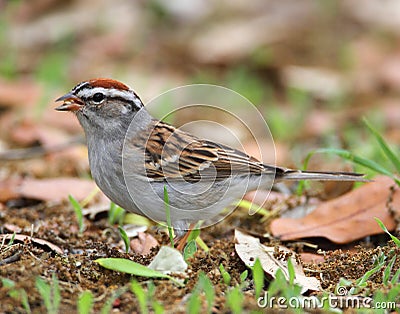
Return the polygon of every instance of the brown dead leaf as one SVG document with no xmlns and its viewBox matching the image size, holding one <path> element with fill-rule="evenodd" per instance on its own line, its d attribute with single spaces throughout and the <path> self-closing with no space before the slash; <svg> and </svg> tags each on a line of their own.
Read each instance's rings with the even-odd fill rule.
<svg viewBox="0 0 400 314">
<path fill-rule="evenodd" d="M 397 98 L 390 98 L 385 100 L 384 100 L 379 104 L 380 110 L 380 112 L 382 112 L 384 120 L 384 124 L 387 129 L 394 129 L 394 130 L 398 129 L 400 118 L 399 102 Z M 389 139 L 389 141 L 396 143 L 400 142 L 400 137 L 396 138 Z"/>
<path fill-rule="evenodd" d="M 14 142 L 19 145 L 25 146 L 29 146 L 38 142 L 37 125 L 31 121 L 23 121 L 18 125 L 14 126 L 11 133 L 10 134 L 10 140 Z"/>
<path fill-rule="evenodd" d="M 44 147 L 50 147 L 55 146 L 68 141 L 70 137 L 67 133 L 59 129 L 52 128 L 40 123 L 34 121 L 30 119 L 25 119 L 15 126 L 10 134 L 10 139 L 19 145 L 23 146 L 27 146 L 36 145 L 39 143 Z"/>
<path fill-rule="evenodd" d="M 14 224 L 6 223 L 4 225 L 3 223 L 3 228 L 11 232 L 13 232 L 18 233 L 22 231 L 22 228 Z"/>
<path fill-rule="evenodd" d="M 325 237 L 334 242 L 341 244 L 351 242 L 369 235 L 384 233 L 372 217 L 380 218 L 389 230 L 393 230 L 396 225 L 386 205 L 387 201 L 392 197 L 392 208 L 400 208 L 400 192 L 398 188 L 391 192 L 390 187 L 395 185 L 393 180 L 388 177 L 379 176 L 374 179 L 374 182 L 368 183 L 359 188 L 348 193 L 341 197 L 321 204 L 310 214 L 300 219 L 280 218 L 272 221 L 270 228 L 273 235 L 283 240 L 291 240 L 309 237 Z"/>
<path fill-rule="evenodd" d="M 253 266 L 257 258 L 260 260 L 263 269 L 269 277 L 275 278 L 276 270 L 281 269 L 285 275 L 286 278 L 289 279 L 289 273 L 287 267 L 287 258 L 290 258 L 293 264 L 296 276 L 294 282 L 302 286 L 302 294 L 309 290 L 314 291 L 318 291 L 322 290 L 320 283 L 317 278 L 305 276 L 302 266 L 295 258 L 295 253 L 287 248 L 282 246 L 278 246 L 280 257 L 275 257 L 277 246 L 273 246 L 269 247 L 261 244 L 259 239 L 244 233 L 238 230 L 235 230 L 235 250 L 243 262 L 249 267 Z"/>
<path fill-rule="evenodd" d="M 38 179 L 28 178 L 24 179 L 18 178 L 20 179 L 11 179 L 6 181 L 0 182 L 0 202 L 5 202 L 11 199 L 24 198 L 35 199 L 45 201 L 54 201 L 59 202 L 68 199 L 69 194 L 73 195 L 78 201 L 87 197 L 96 187 L 95 183 L 89 180 L 74 178 L 60 178 Z"/>
<path fill-rule="evenodd" d="M 138 238 L 131 240 L 130 245 L 131 248 L 135 253 L 143 255 L 148 255 L 151 251 L 151 249 L 158 246 L 159 244 L 155 238 L 151 235 L 143 232 L 138 232 Z"/>
<path fill-rule="evenodd" d="M 391 89 L 396 90 L 398 90 L 400 86 L 400 76 L 399 72 L 400 68 L 400 58 L 397 51 L 397 53 L 393 56 L 388 56 L 387 58 L 380 69 L 380 73 L 381 79 L 383 84 Z"/>
<path fill-rule="evenodd" d="M 283 70 L 283 74 L 286 85 L 304 90 L 310 93 L 320 99 L 330 99 L 334 97 L 337 97 L 346 91 L 347 85 L 345 77 L 340 73 L 336 71 L 325 68 L 297 66 L 291 65 L 284 68 Z M 331 121 L 327 120 L 328 126 L 331 126 Z"/>
<path fill-rule="evenodd" d="M 15 179 L 17 178 L 14 178 L 3 181 L 0 181 L 0 202 L 5 202 L 11 199 L 17 198 L 16 188 L 20 183 L 22 180 L 21 178 Z"/>
<path fill-rule="evenodd" d="M 5 106 L 20 106 L 25 108 L 28 106 L 34 106 L 39 101 L 41 90 L 39 86 L 28 81 L 18 81 L 8 82 L 4 80 L 0 80 L 0 103 Z"/>
<path fill-rule="evenodd" d="M 315 254 L 311 253 L 304 252 L 299 254 L 301 258 L 302 262 L 307 263 L 314 263 L 312 264 L 322 263 L 325 261 L 325 257 L 322 255 Z"/>
<path fill-rule="evenodd" d="M 248 201 L 266 209 L 271 209 L 272 206 L 277 203 L 284 203 L 288 198 L 285 194 L 273 191 L 263 190 L 255 190 L 257 191 L 252 191 L 245 194 L 244 199 Z"/>
<path fill-rule="evenodd" d="M 30 237 L 30 236 L 22 234 L 14 234 L 16 235 L 10 234 L 3 234 L 5 235 L 0 235 L 0 244 L 4 239 L 7 240 L 11 240 L 14 236 L 14 241 L 18 241 L 24 243 L 26 238 L 27 239 L 32 243 L 37 246 L 46 247 L 52 251 L 58 254 L 62 255 L 63 253 L 62 249 L 56 245 L 48 241 L 42 239 Z"/>
<path fill-rule="evenodd" d="M 289 160 L 289 151 L 288 147 L 284 144 L 280 142 L 273 142 L 265 140 L 256 142 L 252 141 L 246 141 L 243 143 L 243 150 L 249 155 L 254 157 L 263 162 L 268 163 L 287 164 Z"/>
<path fill-rule="evenodd" d="M 260 47 L 282 41 L 291 36 L 297 36 L 302 28 L 306 28 L 310 23 L 315 12 L 316 7 L 311 1 L 297 1 L 295 6 L 293 2 L 287 1 L 278 6 L 273 2 L 269 3 L 264 1 L 262 6 L 260 6 L 256 16 L 251 19 L 247 18 L 239 19 L 235 18 L 231 19 L 221 19 L 216 23 L 209 24 L 207 28 L 200 32 L 195 36 L 191 36 L 188 41 L 187 46 L 194 59 L 202 63 L 218 63 L 222 64 L 239 62 L 237 61 L 249 56 Z M 241 16 L 244 13 L 240 11 Z M 258 30 L 264 30 L 262 33 Z"/>
<path fill-rule="evenodd" d="M 110 204 L 108 203 L 100 203 L 102 204 L 97 204 L 83 209 L 82 212 L 83 216 L 87 216 L 90 220 L 95 220 L 97 215 L 108 212 L 110 208 Z"/>
</svg>

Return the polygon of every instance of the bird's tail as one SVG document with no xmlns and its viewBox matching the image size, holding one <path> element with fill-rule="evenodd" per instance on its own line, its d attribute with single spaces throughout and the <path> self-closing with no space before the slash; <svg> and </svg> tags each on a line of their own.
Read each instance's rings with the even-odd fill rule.
<svg viewBox="0 0 400 314">
<path fill-rule="evenodd" d="M 279 181 L 288 180 L 292 181 L 305 180 L 328 181 L 352 181 L 369 182 L 370 180 L 363 178 L 364 174 L 349 172 L 340 172 L 306 171 L 286 169 L 281 169 L 284 171 L 276 173 L 276 179 Z"/>
</svg>

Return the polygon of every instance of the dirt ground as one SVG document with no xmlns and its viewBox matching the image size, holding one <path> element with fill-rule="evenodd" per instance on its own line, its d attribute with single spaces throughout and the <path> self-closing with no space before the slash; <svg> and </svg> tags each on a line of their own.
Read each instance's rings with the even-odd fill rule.
<svg viewBox="0 0 400 314">
<path fill-rule="evenodd" d="M 21 227 L 27 235 L 24 242 L 16 241 L 9 249 L 5 240 L 0 251 L 2 263 L 0 267 L 0 277 L 16 281 L 16 288 L 24 288 L 28 293 L 29 302 L 33 313 L 41 313 L 45 311 L 43 301 L 34 286 L 38 276 L 50 282 L 53 273 L 59 279 L 62 298 L 60 311 L 66 313 L 75 312 L 78 295 L 85 290 L 91 290 L 96 300 L 95 311 L 100 311 L 107 299 L 117 290 L 129 284 L 132 276 L 104 269 L 93 261 L 99 258 L 106 257 L 124 257 L 145 265 L 149 264 L 159 248 L 153 249 L 152 253 L 144 257 L 133 253 L 127 254 L 122 252 L 121 242 L 116 226 L 112 227 L 108 224 L 106 215 L 92 220 L 85 219 L 86 231 L 78 235 L 76 217 L 70 206 L 52 206 L 43 202 L 32 206 L 2 207 L 0 214 L 0 222 L 4 229 L 11 225 Z M 167 312 L 184 313 L 188 295 L 195 286 L 200 271 L 205 272 L 215 286 L 216 302 L 213 311 L 217 313 L 225 313 L 225 292 L 227 287 L 223 282 L 218 268 L 221 262 L 232 277 L 231 285 L 239 284 L 239 275 L 247 268 L 235 252 L 233 236 L 233 229 L 239 225 L 249 230 L 260 230 L 266 226 L 260 226 L 258 215 L 247 217 L 239 210 L 222 223 L 202 230 L 201 237 L 211 249 L 207 253 L 199 249 L 190 261 L 185 287 L 178 287 L 168 280 L 154 280 L 156 288 L 155 297 L 165 308 Z M 307 276 L 314 276 L 321 280 L 324 291 L 333 292 L 340 278 L 345 278 L 350 280 L 360 278 L 367 270 L 371 269 L 375 257 L 382 251 L 388 256 L 400 253 L 400 249 L 380 236 L 371 239 L 369 244 L 364 243 L 351 251 L 341 250 L 327 252 L 323 263 L 303 263 Z M 126 313 L 138 311 L 138 304 L 132 292 L 125 292 L 116 299 L 113 304 L 114 310 Z M 9 297 L 7 288 L 2 286 L 0 296 L 0 310 L 5 313 L 24 312 L 20 302 Z M 245 310 L 259 310 L 254 295 L 253 283 L 250 275 L 248 279 L 249 285 L 245 293 Z M 29 239 L 31 225 L 35 226 L 34 237 L 51 242 L 61 248 L 64 254 L 56 254 L 46 245 L 36 243 Z M 167 234 L 156 226 L 148 230 L 161 244 L 169 245 Z M 372 294 L 376 289 L 382 289 L 382 276 L 379 272 L 368 281 L 368 288 Z M 308 251 L 301 245 L 297 245 L 297 251 Z M 375 247 L 374 241 L 382 241 L 383 245 Z M 137 277 L 138 282 L 142 282 L 149 279 Z M 393 269 L 399 268 L 400 263 L 398 259 Z"/>
</svg>

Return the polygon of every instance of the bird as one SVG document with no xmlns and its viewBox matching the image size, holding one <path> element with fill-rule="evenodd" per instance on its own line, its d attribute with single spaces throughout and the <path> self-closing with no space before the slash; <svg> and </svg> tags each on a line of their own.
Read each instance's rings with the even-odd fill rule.
<svg viewBox="0 0 400 314">
<path fill-rule="evenodd" d="M 123 83 L 109 78 L 96 78 L 81 82 L 64 95 L 58 98 L 55 102 L 63 102 L 55 110 L 72 112 L 77 118 L 85 133 L 88 150 L 89 163 L 92 176 L 99 188 L 110 200 L 126 210 L 152 219 L 159 222 L 167 221 L 166 211 L 168 206 L 172 227 L 179 233 L 184 233 L 198 222 L 214 218 L 226 207 L 242 197 L 246 192 L 270 186 L 275 182 L 305 180 L 365 181 L 362 174 L 350 172 L 328 172 L 304 171 L 266 164 L 240 150 L 198 137 L 152 117 L 135 91 Z M 166 205 L 165 192 L 169 198 Z"/>
</svg>

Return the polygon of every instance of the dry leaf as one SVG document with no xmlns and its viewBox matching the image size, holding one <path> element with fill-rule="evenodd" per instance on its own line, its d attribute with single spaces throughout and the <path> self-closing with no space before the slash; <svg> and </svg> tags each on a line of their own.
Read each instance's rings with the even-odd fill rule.
<svg viewBox="0 0 400 314">
<path fill-rule="evenodd" d="M 7 240 L 11 240 L 14 236 L 14 241 L 18 241 L 23 242 L 27 239 L 35 245 L 43 247 L 43 246 L 48 248 L 58 254 L 62 255 L 63 253 L 62 249 L 56 245 L 48 241 L 42 239 L 30 237 L 30 236 L 22 234 L 14 234 L 16 235 L 10 234 L 6 234 L 4 235 L 0 235 L 0 244 L 4 239 Z"/>
<path fill-rule="evenodd" d="M 157 254 L 152 261 L 148 266 L 148 268 L 161 272 L 165 274 L 176 273 L 184 273 L 188 266 L 183 257 L 181 253 L 176 249 L 169 246 L 162 246 Z"/>
<path fill-rule="evenodd" d="M 307 263 L 314 263 L 312 264 L 322 263 L 325 261 L 325 257 L 322 255 L 315 254 L 311 253 L 304 252 L 299 254 L 301 258 L 302 262 Z"/>
<path fill-rule="evenodd" d="M 321 99 L 329 99 L 343 94 L 347 89 L 348 85 L 343 75 L 336 71 L 325 68 L 295 66 L 294 66 L 288 66 L 283 69 L 283 75 L 287 85 L 302 90 L 304 90 Z M 329 126 L 331 121 L 327 121 Z"/>
<path fill-rule="evenodd" d="M 392 197 L 392 208 L 400 208 L 400 192 L 398 188 L 391 192 L 390 187 L 395 185 L 393 180 L 388 177 L 375 177 L 374 182 L 368 183 L 359 188 L 348 193 L 341 197 L 321 204 L 310 214 L 300 219 L 282 218 L 277 219 L 272 222 L 270 227 L 273 235 L 283 240 L 291 240 L 309 237 L 325 237 L 334 242 L 339 244 L 348 243 L 366 236 L 375 234 L 384 233 L 378 225 L 373 218 L 377 217 L 382 220 L 389 230 L 393 230 L 396 225 L 387 207 L 387 203 L 390 197 Z"/>
<path fill-rule="evenodd" d="M 243 262 L 249 267 L 253 266 L 257 258 L 260 260 L 263 269 L 270 277 L 275 278 L 276 271 L 280 268 L 284 273 L 286 278 L 289 279 L 289 275 L 288 271 L 286 258 L 279 259 L 274 256 L 276 246 L 269 247 L 261 244 L 259 239 L 241 232 L 239 230 L 235 230 L 235 250 Z M 294 257 L 295 253 L 283 246 L 279 246 L 279 252 L 286 256 L 290 256 L 292 262 L 295 270 L 295 278 L 294 282 L 302 287 L 302 294 L 309 290 L 314 291 L 318 291 L 322 290 L 320 283 L 317 278 L 305 276 L 302 267 Z"/>
<path fill-rule="evenodd" d="M 393 90 L 398 90 L 400 86 L 400 57 L 398 56 L 398 52 L 393 56 L 388 56 L 387 58 L 380 69 L 380 73 L 382 83 L 386 86 Z"/>
<path fill-rule="evenodd" d="M 151 252 L 152 248 L 157 247 L 159 244 L 155 238 L 151 235 L 143 232 L 138 232 L 138 238 L 131 240 L 130 245 L 131 248 L 135 253 L 143 255 L 147 255 Z M 142 229 L 144 228 L 148 229 L 147 228 L 146 226 L 138 226 Z"/>
<path fill-rule="evenodd" d="M 29 119 L 25 119 L 18 124 L 14 126 L 10 135 L 10 140 L 19 145 L 26 146 L 37 145 L 38 142 L 44 147 L 49 147 L 59 145 L 68 141 L 70 137 L 67 133 L 59 129 L 53 128 L 46 125 L 41 124 Z"/>
<path fill-rule="evenodd" d="M 22 231 L 22 228 L 14 224 L 6 223 L 4 223 L 3 226 L 4 229 L 8 231 L 18 233 Z"/>
<path fill-rule="evenodd" d="M 88 208 L 84 208 L 81 213 L 85 216 L 89 216 L 87 217 L 91 220 L 95 220 L 97 215 L 108 212 L 110 208 L 110 203 L 108 202 L 104 202 L 106 203 L 95 204 L 97 205 L 89 206 Z"/>
<path fill-rule="evenodd" d="M 287 146 L 282 143 L 278 142 L 273 142 L 265 140 L 261 140 L 256 142 L 254 141 L 243 141 L 243 151 L 261 161 L 272 164 L 274 163 L 281 164 L 285 164 L 288 160 L 288 153 L 289 151 Z"/>
<path fill-rule="evenodd" d="M 129 238 L 133 238 L 138 237 L 142 240 L 142 239 L 146 240 L 147 236 L 150 236 L 147 238 L 151 239 L 152 237 L 155 241 L 154 237 L 151 236 L 144 233 L 148 228 L 148 226 L 144 225 L 127 224 L 123 226 L 123 228 Z"/>
<path fill-rule="evenodd" d="M 41 89 L 38 85 L 31 82 L 22 80 L 18 81 L 9 82 L 5 80 L 1 79 L 0 82 L 0 103 L 4 106 L 18 106 L 26 108 L 27 107 L 33 107 L 38 101 L 40 97 L 41 93 Z"/>
<path fill-rule="evenodd" d="M 309 26 L 317 7 L 310 1 L 285 2 L 278 5 L 273 2 L 264 2 L 258 7 L 257 14 L 252 18 L 225 18 L 221 19 L 216 23 L 212 23 L 188 41 L 187 46 L 194 59 L 202 63 L 234 63 L 249 56 L 261 47 L 282 41 L 291 36 L 296 36 L 300 33 L 302 28 Z M 238 14 L 243 16 L 243 9 L 238 12 L 234 11 L 232 15 Z"/>
<path fill-rule="evenodd" d="M 11 179 L 6 181 L 0 182 L 0 202 L 5 202 L 11 199 L 24 198 L 46 201 L 62 201 L 68 199 L 69 194 L 73 195 L 78 200 L 82 200 L 88 196 L 96 187 L 95 183 L 89 180 L 74 178 L 59 178 L 39 179 L 28 178 L 24 179 Z"/>
<path fill-rule="evenodd" d="M 244 199 L 259 206 L 264 208 L 269 209 L 275 204 L 279 203 L 283 203 L 287 200 L 287 196 L 281 193 L 273 191 L 264 190 L 260 189 L 261 190 L 252 191 L 245 194 Z"/>
</svg>

